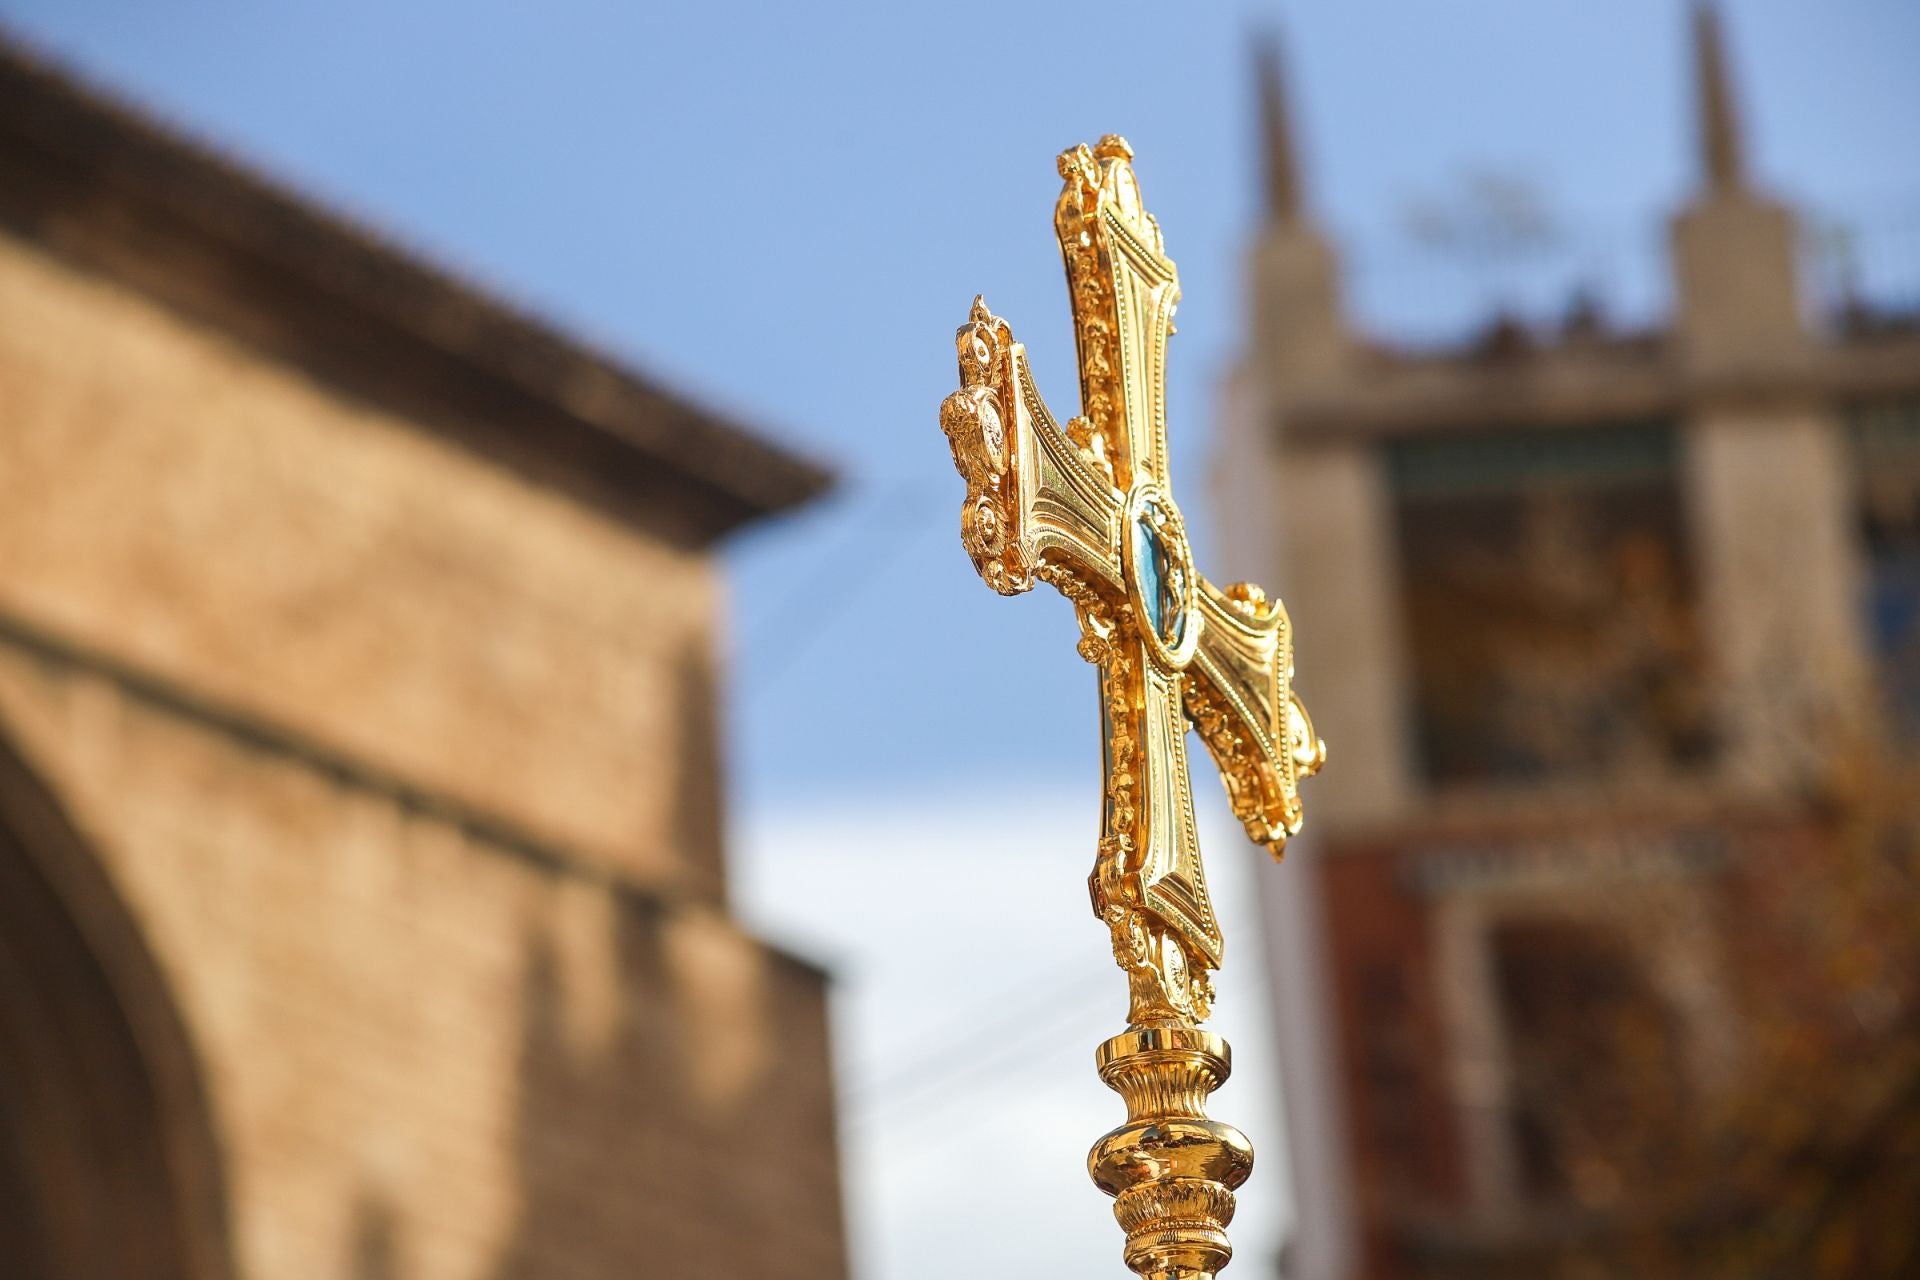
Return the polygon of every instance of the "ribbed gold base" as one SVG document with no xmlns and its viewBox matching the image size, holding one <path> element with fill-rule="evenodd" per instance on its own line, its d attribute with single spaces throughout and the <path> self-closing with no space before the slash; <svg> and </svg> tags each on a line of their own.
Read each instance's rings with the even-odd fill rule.
<svg viewBox="0 0 1920 1280">
<path fill-rule="evenodd" d="M 1145 1280 L 1210 1280 L 1233 1256 L 1225 1231 L 1235 1212 L 1234 1191 L 1248 1179 L 1254 1158 L 1250 1142 L 1239 1130 L 1204 1116 L 1206 1099 L 1230 1074 L 1230 1048 L 1222 1037 L 1182 1022 L 1135 1026 L 1099 1046 L 1096 1063 L 1102 1080 L 1126 1100 L 1128 1121 L 1100 1139 L 1088 1155 L 1089 1172 L 1098 1187 L 1115 1198 L 1114 1215 L 1126 1234 L 1125 1263 Z"/>
</svg>

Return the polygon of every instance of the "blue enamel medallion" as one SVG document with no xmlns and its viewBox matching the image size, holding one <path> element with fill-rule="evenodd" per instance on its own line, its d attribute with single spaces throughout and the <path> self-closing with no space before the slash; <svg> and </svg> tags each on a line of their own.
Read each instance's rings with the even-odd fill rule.
<svg viewBox="0 0 1920 1280">
<path fill-rule="evenodd" d="M 1168 648 L 1177 648 L 1184 634 L 1185 616 L 1184 602 L 1185 590 L 1184 573 L 1169 551 L 1159 527 L 1161 513 L 1156 502 L 1143 503 L 1133 526 L 1134 560 L 1141 600 L 1147 611 L 1149 624 Z"/>
</svg>

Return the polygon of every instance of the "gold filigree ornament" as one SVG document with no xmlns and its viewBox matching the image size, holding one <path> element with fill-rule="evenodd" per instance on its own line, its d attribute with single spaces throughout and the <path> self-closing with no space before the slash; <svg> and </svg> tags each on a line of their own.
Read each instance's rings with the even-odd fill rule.
<svg viewBox="0 0 1920 1280">
<path fill-rule="evenodd" d="M 1079 653 L 1098 668 L 1105 804 L 1090 888 L 1095 914 L 1109 927 L 1114 957 L 1129 979 L 1128 1029 L 1098 1046 L 1097 1071 L 1127 1102 L 1127 1122 L 1095 1143 L 1088 1164 L 1096 1185 L 1114 1197 L 1129 1269 L 1153 1280 L 1196 1280 L 1214 1275 L 1232 1256 L 1225 1232 L 1253 1157 L 1245 1135 L 1204 1115 L 1205 1101 L 1231 1069 L 1227 1043 L 1197 1024 L 1208 1018 L 1223 944 L 1198 852 L 1185 749 L 1189 717 L 1219 767 L 1235 813 L 1251 838 L 1278 856 L 1303 821 L 1298 782 L 1321 768 L 1326 753 L 1294 691 L 1290 622 L 1282 605 L 1248 583 L 1217 589 L 1198 574 L 1169 480 L 1164 396 L 1167 343 L 1180 290 L 1157 223 L 1144 207 L 1125 140 L 1111 135 L 1058 158 L 1064 185 L 1054 219 L 1069 279 L 1083 411 L 1061 429 L 1035 389 L 1024 347 L 978 297 L 957 336 L 961 388 L 944 401 L 939 417 L 967 491 L 961 514 L 961 543 L 989 587 L 1011 596 L 1048 581 L 1073 603 L 1081 631 Z"/>
</svg>

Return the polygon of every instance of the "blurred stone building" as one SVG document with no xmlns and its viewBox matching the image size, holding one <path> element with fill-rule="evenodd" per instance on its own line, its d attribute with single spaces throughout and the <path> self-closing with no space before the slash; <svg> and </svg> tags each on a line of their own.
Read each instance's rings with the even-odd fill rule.
<svg viewBox="0 0 1920 1280">
<path fill-rule="evenodd" d="M 0 51 L 0 1270 L 11 1280 L 240 1280 L 245 1277 L 440 1280 L 656 1275 L 839 1277 L 845 1269 L 822 972 L 744 933 L 726 906 L 716 696 L 721 597 L 716 540 L 820 491 L 823 472 L 13 53 Z"/>
<path fill-rule="evenodd" d="M 1278 583 L 1299 626 L 1299 682 L 1335 753 L 1311 798 L 1310 839 L 1282 876 L 1264 877 L 1300 1217 L 1288 1272 L 1303 1280 L 1528 1274 L 1529 1259 L 1594 1250 L 1634 1185 L 1749 1068 L 1753 1012 L 1809 972 L 1795 875 L 1829 850 L 1822 772 L 1853 735 L 1920 735 L 1920 324 L 1858 304 L 1822 313 L 1804 289 L 1797 216 L 1753 182 L 1713 13 L 1695 10 L 1699 186 L 1669 228 L 1674 313 L 1656 327 L 1621 332 L 1582 306 L 1551 331 L 1504 320 L 1462 349 L 1418 352 L 1371 340 L 1348 321 L 1335 249 L 1303 204 L 1277 66 L 1262 65 L 1268 202 L 1252 261 L 1252 344 L 1231 380 L 1218 510 L 1229 513 L 1234 575 Z"/>
</svg>

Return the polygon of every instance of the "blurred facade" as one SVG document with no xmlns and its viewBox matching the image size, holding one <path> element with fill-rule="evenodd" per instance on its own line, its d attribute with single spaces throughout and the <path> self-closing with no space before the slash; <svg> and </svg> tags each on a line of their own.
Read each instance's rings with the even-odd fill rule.
<svg viewBox="0 0 1920 1280">
<path fill-rule="evenodd" d="M 1699 187 L 1669 228 L 1674 313 L 1656 326 L 1623 331 L 1579 298 L 1551 331 L 1502 318 L 1464 348 L 1418 352 L 1371 341 L 1347 321 L 1334 248 L 1304 207 L 1277 63 L 1261 65 L 1268 215 L 1252 257 L 1253 346 L 1232 379 L 1219 504 L 1245 575 L 1278 583 L 1299 626 L 1299 682 L 1334 752 L 1310 799 L 1312 843 L 1282 876 L 1265 878 L 1300 1218 L 1287 1271 L 1306 1280 L 1456 1275 L 1910 1276 L 1920 1260 L 1912 1218 L 1920 1108 L 1920 913 L 1909 753 L 1920 735 L 1920 318 L 1853 299 L 1822 314 L 1802 287 L 1797 216 L 1753 181 L 1714 14 L 1694 11 Z"/>
<path fill-rule="evenodd" d="M 13 1280 L 327 1276 L 366 1280 L 639 1276 L 694 1257 L 703 1276 L 839 1277 L 845 1272 L 822 972 L 744 933 L 726 908 L 718 739 L 719 537 L 820 491 L 822 472 L 9 52 L 0 51 L 0 1028 L 0 1271 Z"/>
</svg>

